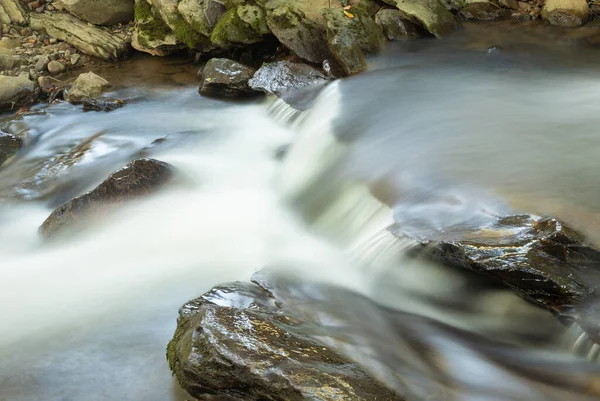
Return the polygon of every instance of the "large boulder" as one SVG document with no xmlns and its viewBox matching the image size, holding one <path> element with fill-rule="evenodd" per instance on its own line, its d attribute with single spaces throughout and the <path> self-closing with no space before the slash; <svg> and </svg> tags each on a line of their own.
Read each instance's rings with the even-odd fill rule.
<svg viewBox="0 0 600 401">
<path fill-rule="evenodd" d="M 319 70 L 309 65 L 301 63 L 295 63 L 288 61 L 280 61 L 273 63 L 266 63 L 262 65 L 250 80 L 249 84 L 252 89 L 279 96 L 283 96 L 291 92 L 308 86 L 321 84 L 328 81 L 327 77 Z"/>
<path fill-rule="evenodd" d="M 262 93 L 253 90 L 249 87 L 248 82 L 252 77 L 256 70 L 234 61 L 223 58 L 213 58 L 207 62 L 202 71 L 202 83 L 198 93 L 206 96 L 230 98 L 254 96 Z"/>
<path fill-rule="evenodd" d="M 385 44 L 385 38 L 377 25 L 370 16 L 363 11 L 359 10 L 352 10 L 352 15 L 340 8 L 326 10 L 324 14 L 327 24 L 327 29 L 328 45 L 331 52 L 342 67 L 347 75 L 351 75 L 365 71 L 367 67 L 365 52 L 376 52 L 381 50 Z"/>
<path fill-rule="evenodd" d="M 89 192 L 75 198 L 53 211 L 40 227 L 40 233 L 45 237 L 53 236 L 62 231 L 69 228 L 74 228 L 85 220 L 92 218 L 98 218 L 104 215 L 109 210 L 122 203 L 153 194 L 171 179 L 174 172 L 173 167 L 166 163 L 151 159 L 140 159 L 131 162 L 121 169 L 113 173 L 97 187 Z"/>
<path fill-rule="evenodd" d="M 268 34 L 269 32 L 266 22 L 264 10 L 256 5 L 249 5 L 243 4 L 227 10 L 219 20 L 213 30 L 211 36 L 211 40 L 212 44 L 221 48 L 226 49 L 237 46 L 253 44 L 263 41 L 263 35 Z"/>
<path fill-rule="evenodd" d="M 208 37 L 211 35 L 212 30 L 221 16 L 225 11 L 225 7 L 221 2 L 214 0 L 180 0 L 177 7 L 179 13 L 187 23 L 197 31 Z"/>
<path fill-rule="evenodd" d="M 119 59 L 127 52 L 129 45 L 126 39 L 119 34 L 113 32 L 105 28 L 96 27 L 88 25 L 72 15 L 59 13 L 53 14 L 37 14 L 35 13 L 30 15 L 30 25 L 33 30 L 44 31 L 51 37 L 65 41 L 83 53 L 109 61 L 113 61 Z"/>
<path fill-rule="evenodd" d="M 185 304 L 180 310 L 176 332 L 168 346 L 167 355 L 171 369 L 180 383 L 192 396 L 202 400 L 287 401 L 338 401 L 343 400 L 366 401 L 400 401 L 404 399 L 377 381 L 374 376 L 330 345 L 341 332 L 341 327 L 326 327 L 326 323 L 319 326 L 305 314 L 295 314 L 282 308 L 280 302 L 264 285 L 236 282 L 215 287 L 204 295 Z M 322 310 L 316 309 L 311 316 L 319 317 Z"/>
<path fill-rule="evenodd" d="M 7 76 L 0 76 L 0 111 L 5 110 L 10 110 L 31 104 L 37 99 L 38 92 L 34 83 L 25 76 L 22 75 L 17 77 Z"/>
<path fill-rule="evenodd" d="M 86 99 L 91 99 L 99 97 L 106 89 L 110 87 L 110 83 L 100 76 L 92 72 L 80 74 L 71 87 L 66 96 L 66 99 L 73 104 L 77 104 L 82 102 Z"/>
<path fill-rule="evenodd" d="M 542 17 L 553 25 L 565 27 L 573 27 L 581 25 L 590 17 L 590 10 L 586 0 L 546 0 L 543 8 L 542 9 Z"/>
<path fill-rule="evenodd" d="M 453 31 L 458 25 L 457 21 L 452 13 L 442 4 L 440 0 L 383 0 L 387 3 L 397 7 L 403 13 L 404 17 L 417 24 L 421 25 L 431 33 L 438 37 L 444 36 Z"/>
<path fill-rule="evenodd" d="M 403 17 L 403 15 L 399 10 L 391 9 L 380 9 L 375 16 L 375 21 L 380 27 L 388 40 L 397 40 L 409 38 L 415 38 L 419 36 L 415 25 L 411 22 Z"/>
<path fill-rule="evenodd" d="M 12 156 L 21 148 L 22 144 L 22 139 L 14 135 L 0 131 L 0 167 Z"/>
<path fill-rule="evenodd" d="M 24 9 L 19 0 L 0 0 L 0 24 L 21 24 L 25 23 L 27 14 Z"/>
<path fill-rule="evenodd" d="M 134 11 L 134 0 L 60 0 L 64 7 L 71 13 L 81 19 L 88 22 L 99 25 L 114 25 L 120 23 L 127 23 L 133 19 Z"/>
<path fill-rule="evenodd" d="M 146 0 L 135 0 L 135 19 L 136 23 L 132 39 L 132 47 L 139 51 L 148 53 L 157 56 L 164 56 L 184 48 L 185 47 L 177 38 L 174 33 L 170 28 L 159 16 L 155 16 L 151 6 Z"/>
<path fill-rule="evenodd" d="M 500 218 L 485 226 L 458 232 L 446 232 L 447 240 L 435 240 L 425 245 L 423 252 L 428 256 L 446 263 L 485 274 L 513 288 L 518 294 L 531 301 L 547 308 L 567 322 L 575 321 L 585 328 L 589 329 L 588 333 L 596 342 L 600 342 L 600 325 L 595 317 L 591 321 L 585 318 L 589 305 L 595 305 L 597 296 L 600 292 L 600 251 L 591 246 L 585 238 L 556 219 L 527 215 L 517 215 Z"/>
</svg>

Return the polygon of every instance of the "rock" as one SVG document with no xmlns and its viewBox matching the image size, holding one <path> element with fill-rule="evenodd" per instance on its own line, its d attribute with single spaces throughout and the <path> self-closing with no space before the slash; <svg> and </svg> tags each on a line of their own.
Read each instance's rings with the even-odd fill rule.
<svg viewBox="0 0 600 401">
<path fill-rule="evenodd" d="M 50 63 L 50 59 L 48 56 L 44 55 L 38 59 L 38 60 L 35 65 L 35 70 L 41 72 L 47 70 L 48 64 Z"/>
<path fill-rule="evenodd" d="M 261 8 L 253 5 L 240 5 L 225 12 L 215 26 L 211 36 L 211 43 L 223 49 L 228 49 L 235 46 L 252 44 L 262 42 L 264 33 L 268 33 L 268 29 L 265 31 L 266 24 L 264 12 Z M 252 12 L 248 10 L 254 10 L 255 14 L 253 21 L 249 16 Z"/>
<path fill-rule="evenodd" d="M 26 23 L 26 13 L 24 9 L 19 0 L 0 0 L 0 23 L 5 24 L 13 24 L 20 25 Z"/>
<path fill-rule="evenodd" d="M 184 20 L 198 32 L 208 37 L 210 37 L 212 30 L 225 11 L 225 7 L 221 2 L 213 0 L 181 0 L 177 6 L 177 10 Z"/>
<path fill-rule="evenodd" d="M 346 73 L 350 75 L 365 71 L 367 66 L 364 52 L 376 52 L 381 50 L 385 44 L 385 38 L 376 23 L 365 13 L 359 10 L 353 11 L 353 18 L 349 18 L 345 15 L 344 9 L 329 9 L 325 11 L 324 15 L 327 22 L 327 33 L 329 49 Z"/>
<path fill-rule="evenodd" d="M 84 112 L 91 111 L 100 111 L 109 112 L 115 110 L 124 106 L 124 102 L 120 99 L 104 99 L 102 100 L 85 98 L 82 102 Z"/>
<path fill-rule="evenodd" d="M 282 309 L 278 299 L 262 285 L 237 282 L 215 287 L 204 295 L 185 304 L 180 310 L 175 334 L 167 349 L 167 357 L 171 368 L 182 387 L 197 399 L 258 401 L 263 400 L 310 401 L 314 400 L 327 401 L 351 400 L 358 401 L 402 401 L 401 397 L 381 384 L 369 373 L 331 346 L 341 326 L 333 329 L 320 326 L 307 318 L 307 314 L 295 314 Z"/>
<path fill-rule="evenodd" d="M 145 52 L 157 56 L 164 56 L 179 50 L 185 48 L 185 45 L 181 44 L 175 34 L 165 22 L 160 17 L 154 16 L 151 5 L 145 0 L 136 0 L 135 7 L 135 16 L 136 24 L 132 40 L 132 47 L 139 51 Z"/>
<path fill-rule="evenodd" d="M 57 75 L 66 71 L 66 66 L 62 63 L 58 61 L 52 61 L 48 63 L 47 68 L 50 74 L 54 76 L 55 75 Z"/>
<path fill-rule="evenodd" d="M 21 42 L 15 39 L 12 39 L 4 37 L 0 40 L 0 49 L 14 50 L 15 49 L 21 46 Z"/>
<path fill-rule="evenodd" d="M 77 64 L 81 58 L 82 57 L 78 54 L 74 54 L 70 56 L 70 61 L 73 66 Z"/>
<path fill-rule="evenodd" d="M 31 104 L 37 99 L 38 94 L 34 82 L 30 81 L 26 76 L 21 75 L 17 77 L 7 76 L 0 76 L 0 111 L 5 110 L 10 110 Z"/>
<path fill-rule="evenodd" d="M 489 21 L 507 18 L 511 17 L 511 12 L 492 3 L 477 2 L 469 4 L 460 11 L 460 15 L 467 19 L 472 19 L 484 21 Z"/>
<path fill-rule="evenodd" d="M 133 19 L 134 11 L 134 0 L 60 0 L 65 9 L 80 19 L 98 25 L 115 25 L 121 23 L 127 23 Z"/>
<path fill-rule="evenodd" d="M 106 89 L 110 87 L 110 83 L 98 75 L 91 72 L 80 74 L 73 84 L 71 88 L 68 92 L 67 100 L 74 104 L 80 103 L 85 99 L 91 99 L 99 97 Z"/>
<path fill-rule="evenodd" d="M 40 31 L 44 31 L 50 36 L 66 42 L 77 49 L 82 53 L 108 61 L 113 61 L 118 59 L 124 55 L 128 49 L 128 42 L 124 37 L 105 28 L 95 27 L 87 24 L 68 14 L 46 14 L 31 14 L 30 19 L 30 26 L 34 29 Z"/>
<path fill-rule="evenodd" d="M 207 62 L 202 73 L 202 84 L 198 93 L 207 96 L 231 98 L 251 96 L 255 96 L 262 93 L 257 92 L 248 86 L 248 82 L 252 77 L 256 70 L 231 60 L 222 58 L 213 58 Z"/>
<path fill-rule="evenodd" d="M 399 10 L 387 9 L 382 9 L 375 15 L 375 21 L 380 27 L 388 40 L 398 40 L 408 38 L 415 38 L 419 36 L 415 25 L 401 16 L 403 15 Z"/>
<path fill-rule="evenodd" d="M 509 9 L 516 10 L 519 8 L 517 0 L 499 0 L 498 2 L 501 6 Z"/>
<path fill-rule="evenodd" d="M 421 25 L 431 33 L 438 37 L 444 36 L 450 33 L 456 28 L 458 24 L 452 13 L 438 0 L 383 0 L 387 3 L 397 7 L 403 14 L 405 18 L 416 24 Z"/>
<path fill-rule="evenodd" d="M 600 252 L 591 246 L 584 237 L 555 219 L 528 215 L 518 215 L 500 218 L 486 226 L 466 231 L 445 233 L 451 240 L 437 240 L 425 245 L 423 252 L 428 256 L 453 266 L 457 266 L 485 274 L 513 288 L 518 294 L 532 302 L 547 308 L 565 321 L 575 321 L 584 327 L 596 326 L 593 333 L 587 332 L 598 342 L 600 338 L 597 331 L 598 327 L 596 321 L 582 321 L 586 306 L 595 298 L 600 290 Z"/>
<path fill-rule="evenodd" d="M 326 24 L 321 14 L 323 10 L 328 9 L 328 1 L 309 0 L 304 2 L 282 1 L 271 1 L 266 3 L 267 23 L 270 30 L 280 42 L 292 51 L 299 57 L 309 62 L 320 63 L 331 57 L 327 41 L 327 31 Z"/>
<path fill-rule="evenodd" d="M 40 227 L 40 233 L 45 237 L 53 236 L 68 228 L 74 228 L 81 219 L 97 218 L 103 215 L 109 210 L 122 203 L 153 194 L 172 178 L 174 171 L 172 165 L 152 159 L 139 159 L 131 162 L 121 169 L 113 173 L 96 188 L 80 196 L 75 198 L 53 211 Z"/>
<path fill-rule="evenodd" d="M 274 94 L 280 96 L 284 95 L 291 91 L 312 85 L 320 84 L 328 81 L 327 77 L 319 70 L 306 64 L 298 63 L 294 63 L 287 61 L 280 61 L 273 63 L 267 63 L 263 64 L 250 80 L 249 85 L 252 89 L 263 91 L 269 94 Z"/>
<path fill-rule="evenodd" d="M 0 71 L 8 71 L 12 70 L 21 66 L 27 64 L 27 61 L 16 55 L 4 54 L 0 53 Z"/>
<path fill-rule="evenodd" d="M 21 148 L 22 144 L 22 140 L 17 136 L 0 131 L 0 167 Z"/>
<path fill-rule="evenodd" d="M 581 25 L 590 17 L 590 10 L 586 0 L 546 0 L 543 8 L 542 9 L 542 18 L 543 18 L 553 25 L 564 27 L 573 27 Z"/>
</svg>

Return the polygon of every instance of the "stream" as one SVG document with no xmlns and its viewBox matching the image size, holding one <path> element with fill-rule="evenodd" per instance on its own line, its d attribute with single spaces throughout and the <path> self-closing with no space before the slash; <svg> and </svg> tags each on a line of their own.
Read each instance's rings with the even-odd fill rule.
<svg viewBox="0 0 600 401">
<path fill-rule="evenodd" d="M 125 100 L 126 106 L 110 113 L 85 111 L 67 103 L 38 106 L 18 120 L 2 119 L 4 130 L 25 133 L 26 146 L 0 173 L 0 401 L 89 401 L 112 400 L 181 401 L 191 398 L 172 379 L 164 350 L 173 333 L 179 306 L 222 282 L 246 279 L 266 265 L 359 292 L 384 305 L 527 349 L 515 361 L 519 368 L 494 365 L 493 359 L 442 331 L 429 332 L 431 325 L 411 326 L 411 330 L 449 352 L 446 361 L 463 387 L 461 400 L 590 400 L 595 398 L 569 393 L 570 373 L 599 378 L 599 366 L 572 352 L 573 335 L 548 312 L 528 303 L 510 291 L 473 275 L 436 265 L 404 253 L 415 240 L 443 238 L 458 227 L 474 227 L 493 216 L 516 212 L 535 213 L 560 218 L 600 245 L 600 192 L 596 160 L 600 150 L 600 113 L 599 51 L 571 37 L 553 38 L 538 28 L 519 30 L 506 25 L 469 25 L 447 41 L 425 40 L 390 44 L 382 54 L 372 57 L 370 72 L 302 91 L 309 110 L 298 111 L 273 98 L 228 103 L 199 96 L 195 65 L 176 58 L 136 57 L 117 66 L 99 66 L 93 70 L 113 83 L 111 95 Z M 99 184 L 109 173 L 141 155 L 171 163 L 178 171 L 178 180 L 158 195 L 124 207 L 76 236 L 45 244 L 36 230 L 54 208 Z M 384 229 L 396 223 L 406 237 L 393 237 Z M 540 356 L 556 362 L 556 369 L 540 369 Z M 460 347 L 468 357 L 453 359 L 451 351 Z M 286 156 L 278 161 L 278 150 L 291 144 Z M 437 398 L 414 392 L 416 401 Z M 377 332 L 364 320 L 364 334 Z"/>
</svg>

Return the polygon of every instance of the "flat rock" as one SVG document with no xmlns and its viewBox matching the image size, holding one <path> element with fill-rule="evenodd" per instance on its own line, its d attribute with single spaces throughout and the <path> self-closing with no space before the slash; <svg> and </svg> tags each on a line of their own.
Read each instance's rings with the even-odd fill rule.
<svg viewBox="0 0 600 401">
<path fill-rule="evenodd" d="M 588 4 L 586 0 L 546 0 L 542 9 L 542 18 L 543 18 L 553 25 L 564 27 L 573 27 L 581 25 L 589 18 L 591 13 Z"/>
<path fill-rule="evenodd" d="M 83 219 L 103 216 L 107 211 L 122 203 L 138 198 L 148 196 L 154 193 L 172 178 L 174 171 L 173 167 L 169 164 L 152 159 L 139 159 L 131 162 L 121 169 L 113 173 L 96 188 L 80 196 L 75 198 L 53 211 L 41 226 L 39 231 L 45 237 L 53 236 L 68 228 L 72 228 L 81 223 Z"/>
<path fill-rule="evenodd" d="M 30 81 L 27 77 L 23 76 L 14 77 L 10 76 L 0 76 L 0 111 L 5 110 L 10 110 L 31 104 L 37 99 L 38 94 L 34 82 Z"/>
<path fill-rule="evenodd" d="M 129 44 L 125 38 L 105 28 L 92 26 L 85 23 L 73 16 L 68 14 L 58 13 L 53 14 L 47 13 L 41 14 L 33 13 L 30 17 L 30 27 L 35 30 L 41 31 L 45 31 L 49 36 L 66 42 L 85 54 L 108 61 L 114 61 L 122 57 L 128 50 Z"/>
<path fill-rule="evenodd" d="M 444 36 L 452 32 L 458 25 L 457 21 L 452 13 L 438 0 L 383 0 L 387 3 L 396 7 L 402 12 L 404 17 L 414 23 L 422 26 L 435 36 L 440 37 Z"/>
<path fill-rule="evenodd" d="M 382 9 L 375 15 L 375 21 L 380 27 L 388 40 L 397 40 L 409 38 L 415 38 L 420 36 L 414 24 L 408 20 L 404 18 L 402 13 L 398 10 L 392 9 Z"/>
<path fill-rule="evenodd" d="M 134 13 L 134 0 L 60 0 L 65 9 L 82 20 L 99 25 L 115 25 L 121 23 L 127 23 L 133 19 Z"/>
<path fill-rule="evenodd" d="M 99 97 L 106 89 L 110 87 L 110 83 L 98 75 L 92 72 L 80 74 L 73 84 L 67 95 L 66 99 L 73 104 L 77 104 L 82 102 L 86 99 L 93 99 Z"/>
<path fill-rule="evenodd" d="M 370 374 L 351 360 L 330 346 L 323 328 L 319 336 L 314 332 L 316 325 L 301 314 L 288 313 L 281 308 L 273 294 L 264 287 L 255 284 L 236 282 L 215 287 L 204 295 L 185 304 L 180 310 L 176 332 L 168 347 L 167 355 L 171 368 L 181 385 L 193 396 L 199 399 L 257 401 L 261 400 L 288 401 L 316 400 L 327 401 L 353 400 L 358 401 L 401 401 L 401 397 L 381 384 Z"/>
<path fill-rule="evenodd" d="M 460 11 L 460 15 L 467 19 L 471 19 L 483 21 L 491 21 L 505 18 L 509 18 L 511 15 L 511 11 L 500 7 L 492 3 L 477 2 L 469 4 Z"/>
<path fill-rule="evenodd" d="M 292 91 L 306 87 L 323 83 L 329 81 L 323 72 L 309 65 L 301 63 L 295 63 L 288 61 L 280 61 L 273 63 L 265 63 L 259 68 L 249 82 L 250 87 L 255 90 L 259 90 L 269 94 L 274 94 L 280 96 L 284 95 Z"/>
<path fill-rule="evenodd" d="M 13 24 L 20 25 L 25 23 L 27 14 L 24 9 L 19 0 L 0 0 L 0 23 L 5 24 Z"/>
<path fill-rule="evenodd" d="M 202 70 L 202 83 L 199 92 L 202 95 L 215 97 L 234 98 L 240 97 L 255 96 L 262 93 L 254 90 L 248 85 L 248 81 L 252 78 L 256 70 L 235 61 L 223 58 L 214 58 L 209 60 Z"/>
<path fill-rule="evenodd" d="M 13 155 L 21 148 L 22 144 L 22 139 L 14 135 L 0 131 L 0 167 Z"/>
</svg>

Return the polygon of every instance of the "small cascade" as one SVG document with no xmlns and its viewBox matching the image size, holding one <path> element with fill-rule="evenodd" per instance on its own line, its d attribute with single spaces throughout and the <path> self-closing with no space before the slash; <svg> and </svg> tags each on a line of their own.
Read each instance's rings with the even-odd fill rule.
<svg viewBox="0 0 600 401">
<path fill-rule="evenodd" d="M 306 113 L 296 108 L 295 108 L 280 98 L 275 98 L 270 104 L 268 108 L 268 112 L 275 122 L 286 125 L 293 125 L 300 118 Z"/>
</svg>

